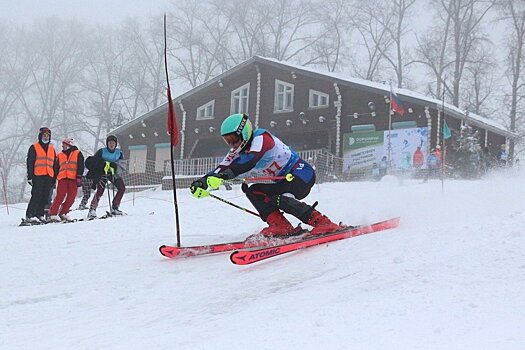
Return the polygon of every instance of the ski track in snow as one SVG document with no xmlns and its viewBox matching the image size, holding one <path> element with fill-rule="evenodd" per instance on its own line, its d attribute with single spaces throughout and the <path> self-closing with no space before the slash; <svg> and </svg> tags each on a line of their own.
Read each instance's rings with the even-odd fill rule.
<svg viewBox="0 0 525 350">
<path fill-rule="evenodd" d="M 172 195 L 169 191 L 152 190 L 125 196 L 122 207 L 128 216 L 95 221 L 25 227 L 16 227 L 25 211 L 25 203 L 10 207 L 11 216 L 0 206 L 0 242 L 3 248 L 0 258 L 0 349 L 227 349 L 244 347 L 286 349 L 522 349 L 525 342 L 525 259 L 524 255 L 525 187 L 523 171 L 510 171 L 475 181 L 446 181 L 443 193 L 439 180 L 423 184 L 416 181 L 386 177 L 381 182 L 327 183 L 314 187 L 307 201 L 319 200 L 318 211 L 349 224 L 365 224 L 401 215 L 399 228 L 314 247 L 243 267 L 231 265 L 228 254 L 173 260 L 164 259 L 158 252 L 158 246 L 175 242 Z M 260 220 L 210 198 L 197 200 L 184 189 L 178 192 L 182 244 L 191 245 L 243 239 L 264 226 Z M 233 191 L 218 191 L 218 195 L 246 207 L 252 206 L 236 186 Z M 86 211 L 73 211 L 72 217 L 81 217 Z"/>
</svg>

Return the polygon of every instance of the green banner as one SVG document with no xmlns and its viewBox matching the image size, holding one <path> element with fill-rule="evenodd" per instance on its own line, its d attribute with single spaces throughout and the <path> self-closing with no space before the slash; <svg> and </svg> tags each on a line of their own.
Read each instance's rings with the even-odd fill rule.
<svg viewBox="0 0 525 350">
<path fill-rule="evenodd" d="M 384 141 L 384 131 L 377 131 L 375 132 L 354 133 L 344 134 L 344 139 L 343 152 L 350 151 L 357 149 L 366 147 L 373 146 L 383 145 Z"/>
</svg>

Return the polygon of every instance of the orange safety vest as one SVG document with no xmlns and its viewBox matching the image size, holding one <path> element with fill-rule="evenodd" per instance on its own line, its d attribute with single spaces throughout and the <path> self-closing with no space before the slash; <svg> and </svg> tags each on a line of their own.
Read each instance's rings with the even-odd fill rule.
<svg viewBox="0 0 525 350">
<path fill-rule="evenodd" d="M 69 158 L 65 153 L 62 152 L 57 156 L 59 165 L 59 170 L 57 178 L 58 180 L 65 179 L 76 179 L 78 166 L 78 160 L 79 150 L 74 150 L 69 154 Z"/>
<path fill-rule="evenodd" d="M 38 143 L 33 144 L 36 154 L 36 159 L 34 165 L 34 176 L 47 176 L 54 177 L 54 169 L 53 167 L 56 154 L 54 147 L 50 144 L 48 145 L 47 154 L 41 145 L 37 142 Z"/>
</svg>

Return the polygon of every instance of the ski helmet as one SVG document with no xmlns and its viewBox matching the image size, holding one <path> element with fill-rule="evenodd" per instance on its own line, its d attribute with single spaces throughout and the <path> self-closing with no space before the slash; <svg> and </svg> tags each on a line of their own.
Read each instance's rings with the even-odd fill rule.
<svg viewBox="0 0 525 350">
<path fill-rule="evenodd" d="M 118 140 L 116 136 L 114 135 L 108 135 L 106 139 L 106 146 L 108 145 L 109 141 L 114 141 L 117 145 L 118 141 Z"/>
<path fill-rule="evenodd" d="M 225 140 L 231 147 L 231 143 L 224 136 L 230 135 L 234 135 L 238 137 L 241 141 L 240 145 L 234 152 L 238 153 L 244 148 L 251 139 L 253 135 L 253 128 L 251 123 L 246 114 L 233 114 L 226 118 L 223 122 L 221 126 L 221 134 Z"/>
</svg>

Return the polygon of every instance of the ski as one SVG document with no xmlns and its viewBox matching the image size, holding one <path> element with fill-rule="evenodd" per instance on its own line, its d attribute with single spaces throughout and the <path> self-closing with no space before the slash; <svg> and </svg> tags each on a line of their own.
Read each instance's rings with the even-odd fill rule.
<svg viewBox="0 0 525 350">
<path fill-rule="evenodd" d="M 297 232 L 292 236 L 285 238 L 265 238 L 261 237 L 257 234 L 249 237 L 243 241 L 228 242 L 206 245 L 200 245 L 185 247 L 179 247 L 167 245 L 163 245 L 159 247 L 159 250 L 162 255 L 168 258 L 173 259 L 179 257 L 188 257 L 226 252 L 230 251 L 276 245 L 299 240 L 309 231 L 303 230 Z"/>
<path fill-rule="evenodd" d="M 160 246 L 159 250 L 162 255 L 168 258 L 173 259 L 179 257 L 189 257 L 194 256 L 211 254 L 231 251 L 235 250 L 251 248 L 266 245 L 266 242 L 254 242 L 238 241 L 236 242 L 228 242 L 215 244 L 205 245 L 201 245 L 186 247 L 180 247 L 165 245 Z"/>
<path fill-rule="evenodd" d="M 230 259 L 233 264 L 240 265 L 246 265 L 250 264 L 287 253 L 326 243 L 384 230 L 398 227 L 400 218 L 399 217 L 375 223 L 371 225 L 365 225 L 352 228 L 344 228 L 335 232 L 318 236 L 310 236 L 299 241 L 293 242 L 251 250 L 245 248 L 241 248 L 230 255 Z"/>
</svg>

